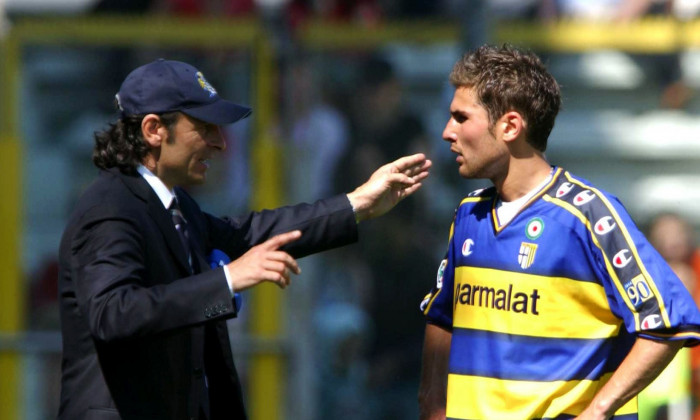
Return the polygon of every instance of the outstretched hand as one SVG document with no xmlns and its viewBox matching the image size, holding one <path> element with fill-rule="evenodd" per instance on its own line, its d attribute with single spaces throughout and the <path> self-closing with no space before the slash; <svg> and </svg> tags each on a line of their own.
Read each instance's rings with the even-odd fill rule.
<svg viewBox="0 0 700 420">
<path fill-rule="evenodd" d="M 283 288 L 289 285 L 291 274 L 300 274 L 301 270 L 294 258 L 284 251 L 278 250 L 283 246 L 300 238 L 302 231 L 296 230 L 274 236 L 263 243 L 253 247 L 240 257 L 227 265 L 231 279 L 233 290 L 240 291 L 256 285 L 264 281 L 272 282 Z"/>
<path fill-rule="evenodd" d="M 377 169 L 366 182 L 347 195 L 355 211 L 357 220 L 361 221 L 380 216 L 390 210 L 402 200 L 417 191 L 422 185 L 421 181 L 427 177 L 432 163 L 423 153 L 402 157 Z"/>
</svg>

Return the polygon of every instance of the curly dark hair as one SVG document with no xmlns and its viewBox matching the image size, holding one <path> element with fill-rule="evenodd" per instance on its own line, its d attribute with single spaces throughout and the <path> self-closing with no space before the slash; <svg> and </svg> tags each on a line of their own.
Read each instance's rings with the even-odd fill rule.
<svg viewBox="0 0 700 420">
<path fill-rule="evenodd" d="M 145 142 L 141 130 L 141 124 L 145 114 L 143 115 L 123 116 L 105 130 L 94 134 L 95 142 L 92 158 L 93 162 L 98 168 L 105 169 L 117 167 L 122 173 L 135 174 L 137 166 L 142 162 L 148 151 L 148 146 Z M 180 112 L 171 112 L 158 114 L 169 133 L 179 118 Z"/>
<path fill-rule="evenodd" d="M 500 47 L 490 46 L 483 46 L 464 55 L 455 65 L 450 75 L 450 82 L 457 88 L 462 87 L 473 88 L 480 102 L 488 112 L 491 125 L 507 112 L 513 110 L 519 112 L 527 123 L 527 140 L 536 150 L 545 151 L 548 138 L 554 125 L 555 119 L 561 107 L 561 97 L 559 85 L 539 58 L 532 52 L 520 50 L 510 45 L 506 44 Z"/>
</svg>

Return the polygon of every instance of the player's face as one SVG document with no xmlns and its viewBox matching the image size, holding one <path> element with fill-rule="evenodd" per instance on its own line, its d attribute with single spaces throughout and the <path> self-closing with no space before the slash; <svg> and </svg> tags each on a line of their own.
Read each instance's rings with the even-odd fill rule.
<svg viewBox="0 0 700 420">
<path fill-rule="evenodd" d="M 216 153 L 225 149 L 226 145 L 218 126 L 182 114 L 170 132 L 167 140 L 161 143 L 160 152 L 157 168 L 157 175 L 168 187 L 193 185 L 203 183 L 206 178 L 206 173 L 210 164 L 210 160 Z"/>
<path fill-rule="evenodd" d="M 459 166 L 459 175 L 465 178 L 480 178 L 495 179 L 503 176 L 503 171 L 507 170 L 509 151 L 504 141 L 500 140 L 497 132 L 489 128 L 489 118 L 487 110 L 478 102 L 476 94 L 471 88 L 459 87 L 455 92 L 450 107 L 450 117 L 443 132 L 443 139 L 450 143 L 450 150 L 457 155 L 456 161 Z"/>
</svg>

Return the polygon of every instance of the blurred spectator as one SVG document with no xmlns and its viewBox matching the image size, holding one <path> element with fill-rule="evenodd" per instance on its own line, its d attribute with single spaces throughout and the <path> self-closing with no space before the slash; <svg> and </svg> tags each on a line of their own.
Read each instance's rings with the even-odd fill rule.
<svg viewBox="0 0 700 420">
<path fill-rule="evenodd" d="M 341 162 L 346 166 L 339 171 L 339 179 L 342 190 L 352 187 L 354 179 L 361 179 L 369 171 L 373 164 L 388 156 L 400 156 L 403 151 L 421 149 L 426 142 L 424 129 L 421 120 L 405 107 L 402 101 L 403 88 L 395 73 L 392 65 L 385 59 L 374 55 L 368 59 L 361 70 L 359 84 L 352 97 L 350 121 L 352 133 L 352 146 L 348 151 L 347 158 Z"/>
<path fill-rule="evenodd" d="M 558 15 L 566 17 L 573 17 L 581 19 L 595 20 L 599 21 L 604 20 L 613 20 L 619 18 L 629 19 L 635 17 L 641 16 L 646 9 L 654 0 L 543 0 L 553 2 L 556 8 Z"/>
<path fill-rule="evenodd" d="M 156 0 L 98 0 L 93 7 L 93 13 L 118 14 L 142 14 L 150 11 L 153 6 L 156 2 Z"/>
<path fill-rule="evenodd" d="M 340 22 L 352 22 L 372 27 L 380 22 L 401 19 L 429 19 L 444 14 L 449 14 L 447 10 L 451 0 L 433 1 L 413 0 L 292 0 L 287 9 L 293 27 L 306 20 L 320 20 Z"/>
<path fill-rule="evenodd" d="M 700 0 L 673 0 L 672 2 L 673 12 L 676 17 L 682 20 L 687 20 L 695 18 L 700 14 Z"/>
<path fill-rule="evenodd" d="M 555 15 L 561 17 L 572 17 L 591 20 L 625 23 L 651 16 L 658 16 L 675 17 L 673 4 L 674 0 L 542 0 L 552 6 L 548 10 L 553 10 Z M 691 99 L 692 91 L 685 81 L 680 62 L 680 51 L 672 51 L 665 53 L 629 54 L 640 66 L 646 74 L 648 79 L 661 88 L 659 103 L 660 108 L 675 109 L 684 109 Z"/>
<path fill-rule="evenodd" d="M 9 29 L 9 23 L 7 20 L 5 10 L 5 0 L 0 0 L 0 40 L 4 37 Z"/>
<path fill-rule="evenodd" d="M 382 2 L 383 10 L 388 19 L 429 19 L 439 14 L 443 7 L 442 1 L 436 0 L 431 1 L 419 0 L 383 0 Z"/>
<path fill-rule="evenodd" d="M 30 279 L 28 313 L 29 330 L 33 332 L 42 331 L 54 331 L 60 328 L 58 301 L 58 262 L 55 257 L 46 255 L 33 273 L 29 273 Z M 24 362 L 25 368 L 33 374 L 27 380 L 29 390 L 34 387 L 32 396 L 33 406 L 30 410 L 44 415 L 57 412 L 59 405 L 61 361 L 60 353 L 45 352 L 28 355 Z"/>
<path fill-rule="evenodd" d="M 92 10 L 97 13 L 114 14 L 130 14 L 159 13 L 180 16 L 230 16 L 253 15 L 256 9 L 256 0 L 99 0 Z"/>
<path fill-rule="evenodd" d="M 535 20 L 547 16 L 552 14 L 544 12 L 548 10 L 553 10 L 553 0 L 489 0 L 488 5 L 490 12 L 500 20 Z"/>
<path fill-rule="evenodd" d="M 214 16 L 218 17 L 227 16 L 247 16 L 254 15 L 256 11 L 258 2 L 254 0 L 155 0 L 159 11 L 174 15 L 183 16 Z"/>
<path fill-rule="evenodd" d="M 304 21 L 309 20 L 323 20 L 341 22 L 354 22 L 371 26 L 375 24 L 381 19 L 382 15 L 378 2 L 375 0 L 326 0 L 322 1 L 312 0 L 292 0 L 287 7 L 287 13 L 292 27 L 295 27 Z"/>
<path fill-rule="evenodd" d="M 431 228 L 424 196 L 409 203 L 380 224 L 367 224 L 360 227 L 360 235 L 364 240 L 362 247 L 351 247 L 352 257 L 346 253 L 345 261 L 351 259 L 367 265 L 369 293 L 363 300 L 375 327 L 375 333 L 368 347 L 369 386 L 373 410 L 372 419 L 382 420 L 410 418 L 415 416 L 417 406 L 416 397 L 422 338 L 416 332 L 423 320 L 412 299 L 421 299 L 424 294 L 424 281 L 433 277 L 437 264 L 432 257 L 432 250 L 440 246 L 441 237 L 434 241 L 434 233 L 440 230 Z M 351 129 L 351 142 L 340 161 L 336 176 L 337 189 L 348 190 L 355 181 L 365 176 L 374 164 L 388 157 L 396 157 L 408 152 L 429 150 L 422 121 L 408 108 L 402 98 L 404 89 L 390 62 L 379 56 L 371 56 L 361 68 L 357 86 L 351 99 L 350 125 Z"/>
<path fill-rule="evenodd" d="M 333 180 L 331 174 L 335 173 L 337 165 L 347 148 L 349 129 L 347 118 L 338 108 L 337 103 L 342 100 L 339 86 L 326 82 L 324 76 L 315 73 L 312 64 L 305 60 L 300 60 L 293 66 L 289 97 L 294 99 L 293 107 L 289 110 L 292 115 L 291 141 L 290 150 L 292 155 L 287 161 L 294 164 L 288 169 L 292 176 L 287 187 L 293 197 L 298 200 L 309 201 L 324 197 L 328 192 L 333 191 Z"/>
<path fill-rule="evenodd" d="M 652 244 L 663 257 L 693 295 L 697 297 L 696 279 L 700 277 L 693 267 L 693 262 L 700 254 L 695 244 L 695 234 L 691 225 L 678 214 L 667 212 L 656 215 L 650 222 L 648 231 L 649 239 Z"/>
<path fill-rule="evenodd" d="M 58 330 L 60 327 L 58 305 L 58 289 L 57 285 L 58 275 L 58 260 L 52 256 L 44 258 L 41 264 L 35 272 L 31 274 L 31 281 L 29 297 L 30 318 L 29 322 L 32 330 Z"/>
<path fill-rule="evenodd" d="M 371 415 L 367 403 L 369 396 L 366 386 L 368 371 L 365 354 L 368 339 L 372 333 L 372 322 L 368 315 L 360 308 L 354 304 L 341 302 L 324 302 L 317 311 L 314 318 L 314 326 L 321 339 L 317 345 L 320 355 L 320 409 L 318 419 L 367 419 Z"/>
<path fill-rule="evenodd" d="M 700 350 L 696 347 L 689 349 L 685 348 L 680 351 L 671 363 L 639 396 L 639 420 L 674 419 L 690 419 L 691 394 L 696 401 L 700 395 Z M 651 243 L 664 258 L 698 303 L 700 292 L 697 283 L 700 273 L 693 266 L 694 259 L 700 258 L 700 253 L 695 244 L 694 230 L 690 224 L 677 213 L 661 213 L 652 218 L 648 228 L 648 237 Z M 696 412 L 693 418 L 700 418 L 700 409 Z"/>
</svg>

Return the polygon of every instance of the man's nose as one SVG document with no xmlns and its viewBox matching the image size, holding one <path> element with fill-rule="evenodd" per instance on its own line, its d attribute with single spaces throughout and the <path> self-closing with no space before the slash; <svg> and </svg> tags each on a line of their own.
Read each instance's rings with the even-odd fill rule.
<svg viewBox="0 0 700 420">
<path fill-rule="evenodd" d="M 452 142 L 456 140 L 455 134 L 453 130 L 451 130 L 450 125 L 451 120 L 449 120 L 446 125 L 443 131 L 442 136 L 443 140 L 450 142 Z"/>
<path fill-rule="evenodd" d="M 222 132 L 221 127 L 217 126 L 215 131 L 214 129 L 211 134 L 207 139 L 207 144 L 210 146 L 222 151 L 226 149 L 226 143 Z"/>
</svg>

